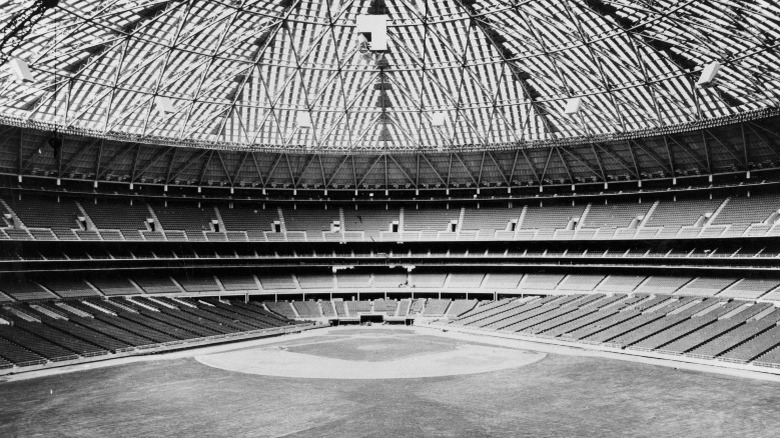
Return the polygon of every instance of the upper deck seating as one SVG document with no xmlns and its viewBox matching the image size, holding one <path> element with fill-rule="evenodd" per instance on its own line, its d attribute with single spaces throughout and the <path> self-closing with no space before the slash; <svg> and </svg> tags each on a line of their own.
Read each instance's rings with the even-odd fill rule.
<svg viewBox="0 0 780 438">
<path fill-rule="evenodd" d="M 176 199 L 165 205 L 152 201 L 151 207 L 142 200 L 121 199 L 63 198 L 58 202 L 55 197 L 25 195 L 4 198 L 29 230 L 21 228 L 0 229 L 0 239 L 27 240 L 72 240 L 239 241 L 280 241 L 433 240 L 484 240 L 573 239 L 582 240 L 617 237 L 621 239 L 762 236 L 779 230 L 780 195 L 733 196 L 726 202 L 720 199 L 688 199 L 659 201 L 651 213 L 653 203 L 619 202 L 606 205 L 598 202 L 580 205 L 550 204 L 508 208 L 491 206 L 479 208 L 473 206 L 448 208 L 425 204 L 397 206 L 386 209 L 379 206 L 360 204 L 326 209 L 284 206 L 282 216 L 274 205 L 213 205 L 201 206 L 194 200 Z M 98 230 L 84 230 L 85 224 L 78 221 L 83 215 L 77 201 Z M 149 230 L 148 220 L 155 216 L 164 232 Z M 275 222 L 284 227 L 287 235 L 276 231 Z M 0 225 L 11 226 L 11 221 L 3 216 Z M 216 230 L 219 218 L 224 229 Z M 338 220 L 340 224 L 337 233 L 335 224 Z"/>
<path fill-rule="evenodd" d="M 661 201 L 657 207 L 645 223 L 644 227 L 664 227 L 663 234 L 669 237 L 673 237 L 682 227 L 695 225 L 699 222 L 704 222 L 707 216 L 715 212 L 722 203 L 724 199 L 705 200 L 696 199 L 692 200 Z"/>
<path fill-rule="evenodd" d="M 77 206 L 73 200 L 66 198 L 61 199 L 59 203 L 55 198 L 49 198 L 29 196 L 24 196 L 20 199 L 17 197 L 8 197 L 4 198 L 25 226 L 32 228 L 50 228 L 64 234 L 65 230 L 80 229 L 77 219 L 80 212 Z"/>
<path fill-rule="evenodd" d="M 340 214 L 338 209 L 330 209 L 300 208 L 296 209 L 284 208 L 282 211 L 285 223 L 285 227 L 287 231 L 306 231 L 308 239 L 317 238 L 321 240 L 323 231 L 330 232 L 334 221 L 340 221 Z"/>
<path fill-rule="evenodd" d="M 421 231 L 426 230 L 440 232 L 450 232 L 449 225 L 452 221 L 458 221 L 460 214 L 460 209 L 422 209 L 416 210 L 412 208 L 404 208 L 404 215 L 403 231 Z"/>
<path fill-rule="evenodd" d="M 124 231 L 147 230 L 146 224 L 147 219 L 152 217 L 145 203 L 136 201 L 131 206 L 129 201 L 124 202 L 104 200 L 100 199 L 97 203 L 85 201 L 80 203 L 94 224 L 99 229 L 116 229 Z M 141 240 L 139 235 L 137 240 Z"/>
<path fill-rule="evenodd" d="M 507 230 L 512 221 L 518 221 L 522 212 L 521 208 L 466 208 L 463 223 L 460 229 L 467 230 L 494 230 L 498 231 Z"/>
<path fill-rule="evenodd" d="M 615 203 L 606 205 L 594 203 L 583 220 L 581 226 L 584 228 L 601 228 L 610 229 L 625 228 L 637 223 L 646 215 L 652 204 L 645 203 L 643 204 L 625 202 L 627 203 Z"/>
<path fill-rule="evenodd" d="M 394 222 L 398 223 L 400 219 L 400 209 L 395 209 L 387 210 L 375 208 L 363 208 L 355 210 L 354 208 L 344 208 L 344 222 L 343 227 L 346 232 L 364 232 L 365 240 L 379 240 L 382 232 L 392 231 L 391 224 Z"/>
<path fill-rule="evenodd" d="M 523 230 L 537 230 L 536 239 L 553 239 L 556 230 L 565 230 L 569 226 L 573 219 L 577 219 L 581 218 L 585 208 L 583 205 L 572 206 L 562 205 L 548 205 L 541 207 L 528 207 L 524 219 L 520 225 Z"/>
<path fill-rule="evenodd" d="M 273 223 L 280 221 L 279 215 L 276 208 L 263 209 L 261 208 L 251 208 L 244 206 L 237 206 L 234 208 L 223 207 L 219 207 L 219 211 L 226 231 L 273 231 Z"/>
<path fill-rule="evenodd" d="M 212 221 L 217 219 L 216 213 L 213 207 L 206 207 L 198 208 L 195 204 L 187 203 L 169 203 L 167 207 L 162 205 L 151 205 L 158 218 L 161 226 L 165 230 L 202 231 L 212 231 Z"/>
<path fill-rule="evenodd" d="M 713 221 L 712 225 L 746 225 L 762 223 L 775 213 L 780 209 L 780 196 L 776 195 L 760 195 L 749 197 L 734 197 L 730 198 L 724 207 Z"/>
</svg>

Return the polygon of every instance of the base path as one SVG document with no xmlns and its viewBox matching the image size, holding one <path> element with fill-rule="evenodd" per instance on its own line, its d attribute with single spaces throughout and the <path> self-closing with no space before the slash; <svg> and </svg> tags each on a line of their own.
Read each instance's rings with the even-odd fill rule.
<svg viewBox="0 0 780 438">
<path fill-rule="evenodd" d="M 445 348 L 433 345 L 428 349 L 411 352 L 390 340 L 393 335 L 377 336 L 362 336 L 357 334 L 347 339 L 330 340 L 323 336 L 319 347 L 316 338 L 310 339 L 308 345 L 313 347 L 308 350 L 295 345 L 260 346 L 252 348 L 206 355 L 196 356 L 196 360 L 205 365 L 230 371 L 262 375 L 296 378 L 333 379 L 389 379 L 422 378 L 482 373 L 520 367 L 541 360 L 546 354 L 538 352 L 458 342 Z M 404 341 L 415 343 L 416 335 L 406 335 Z M 383 352 L 382 358 L 371 354 L 378 350 Z M 367 360 L 354 360 L 364 355 L 371 358 Z"/>
</svg>

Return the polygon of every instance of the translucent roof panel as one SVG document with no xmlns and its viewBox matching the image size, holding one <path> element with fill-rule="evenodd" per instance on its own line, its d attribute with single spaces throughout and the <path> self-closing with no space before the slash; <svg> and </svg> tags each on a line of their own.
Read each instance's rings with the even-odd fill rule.
<svg viewBox="0 0 780 438">
<path fill-rule="evenodd" d="M 36 80 L 31 84 L 17 82 L 9 70 L 0 70 L 0 114 L 5 122 L 142 142 L 189 146 L 332 152 L 493 149 L 652 132 L 709 120 L 719 121 L 779 105 L 780 66 L 777 42 L 780 32 L 780 7 L 773 1 L 714 0 L 710 1 L 541 0 L 529 1 L 483 0 L 226 0 L 220 1 L 60 0 L 58 7 L 48 11 L 21 43 L 3 47 L 3 56 L 26 60 Z M 355 26 L 358 15 L 384 13 L 388 16 L 388 52 L 373 52 L 359 39 Z M 0 0 L 0 28 L 8 25 L 35 2 Z M 721 65 L 713 86 L 696 87 L 703 68 L 714 61 Z M 570 114 L 564 112 L 568 100 L 580 97 L 580 111 Z"/>
</svg>

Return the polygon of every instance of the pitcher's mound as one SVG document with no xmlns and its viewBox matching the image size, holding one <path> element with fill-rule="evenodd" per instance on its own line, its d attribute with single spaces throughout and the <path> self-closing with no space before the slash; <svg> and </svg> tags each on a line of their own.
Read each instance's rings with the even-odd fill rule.
<svg viewBox="0 0 780 438">
<path fill-rule="evenodd" d="M 481 373 L 519 367 L 545 358 L 544 353 L 465 343 L 433 336 L 385 333 L 376 332 L 369 334 L 356 332 L 350 336 L 333 339 L 326 336 L 319 336 L 297 342 L 285 343 L 195 357 L 200 363 L 213 367 L 231 371 L 263 375 L 297 378 L 359 379 L 389 379 L 434 377 Z"/>
</svg>

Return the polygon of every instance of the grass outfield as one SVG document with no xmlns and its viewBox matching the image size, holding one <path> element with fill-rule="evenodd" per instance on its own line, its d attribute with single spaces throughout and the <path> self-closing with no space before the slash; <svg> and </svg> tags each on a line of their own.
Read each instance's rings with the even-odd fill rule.
<svg viewBox="0 0 780 438">
<path fill-rule="evenodd" d="M 206 437 L 362 437 L 415 436 L 444 437 L 604 437 L 725 436 L 776 437 L 780 428 L 780 384 L 593 357 L 548 354 L 542 360 L 517 368 L 478 374 L 418 379 L 366 380 L 298 379 L 247 374 L 212 368 L 190 358 L 141 362 L 0 384 L 0 437 L 62 436 L 111 437 L 123 436 Z M 279 341 L 278 345 L 293 346 L 316 356 L 339 356 L 340 343 L 346 359 L 381 360 L 398 348 L 401 355 L 427 354 L 425 347 L 413 351 L 401 341 L 364 337 L 343 342 L 345 330 L 337 342 L 327 335 L 296 342 Z M 397 338 L 415 339 L 438 350 L 466 341 L 402 333 Z"/>
</svg>

